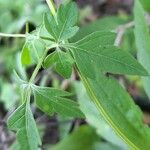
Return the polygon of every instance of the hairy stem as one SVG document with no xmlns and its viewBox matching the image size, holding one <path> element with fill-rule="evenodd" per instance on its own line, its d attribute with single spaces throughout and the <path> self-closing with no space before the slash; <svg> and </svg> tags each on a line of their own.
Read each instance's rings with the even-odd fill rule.
<svg viewBox="0 0 150 150">
<path fill-rule="evenodd" d="M 54 48 L 58 46 L 57 44 L 52 44 L 48 49 L 47 46 L 44 52 L 42 57 L 40 58 L 38 63 L 31 76 L 29 80 L 29 85 L 33 83 L 41 67 L 43 62 L 46 57 L 47 53 L 49 50 L 50 49 Z M 56 13 L 54 5 L 52 0 L 46 0 L 47 3 L 54 17 L 56 16 Z M 25 26 L 28 27 L 28 25 Z M 26 32 L 28 30 L 27 28 Z"/>
<path fill-rule="evenodd" d="M 25 38 L 26 36 L 26 34 L 10 34 L 4 33 L 0 33 L 0 37 L 8 37 L 21 38 Z"/>
<path fill-rule="evenodd" d="M 43 55 L 39 61 L 39 62 L 36 67 L 29 81 L 29 83 L 32 83 L 37 75 L 39 70 L 40 69 L 45 58 L 47 54 L 48 50 L 45 50 L 45 51 Z M 53 1 L 51 0 L 46 0 L 47 3 L 50 9 L 50 10 L 54 17 L 56 16 L 56 12 Z M 57 45 L 53 45 L 55 46 L 50 47 L 50 49 L 55 47 Z"/>
<path fill-rule="evenodd" d="M 31 77 L 29 81 L 29 83 L 33 83 L 35 78 L 36 77 L 38 73 L 40 68 L 41 68 L 43 62 L 46 57 L 47 53 L 49 50 L 58 46 L 57 44 L 52 44 L 51 47 L 45 49 L 45 50 L 42 57 L 40 59 L 36 67 L 33 72 Z"/>
<path fill-rule="evenodd" d="M 48 51 L 49 50 L 45 50 L 44 54 L 43 55 L 40 59 L 39 62 L 34 70 L 32 75 L 29 81 L 29 83 L 32 83 L 37 75 L 39 70 L 40 69 L 45 58 Z"/>
</svg>

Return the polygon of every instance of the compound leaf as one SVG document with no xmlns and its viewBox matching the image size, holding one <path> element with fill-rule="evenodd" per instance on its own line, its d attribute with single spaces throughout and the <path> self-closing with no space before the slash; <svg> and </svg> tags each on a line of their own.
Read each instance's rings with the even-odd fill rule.
<svg viewBox="0 0 150 150">
<path fill-rule="evenodd" d="M 44 19 L 44 23 L 47 30 L 50 34 L 55 40 L 56 41 L 60 41 L 68 39 L 75 35 L 78 30 L 78 28 L 77 26 L 73 26 L 76 24 L 78 15 L 77 7 L 75 3 L 69 3 L 64 5 L 62 4 L 61 4 L 58 10 L 56 20 L 52 14 L 50 13 L 45 14 Z"/>
</svg>

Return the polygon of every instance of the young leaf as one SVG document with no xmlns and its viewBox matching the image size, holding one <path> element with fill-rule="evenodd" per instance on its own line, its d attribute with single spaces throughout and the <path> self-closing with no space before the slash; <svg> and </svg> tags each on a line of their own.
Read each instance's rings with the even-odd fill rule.
<svg viewBox="0 0 150 150">
<path fill-rule="evenodd" d="M 127 52 L 113 46 L 111 46 L 114 40 L 114 34 L 110 32 L 96 32 L 91 34 L 79 41 L 75 43 L 65 46 L 72 50 L 72 52 L 75 60 L 78 67 L 83 74 L 91 78 L 94 78 L 94 67 L 96 67 L 100 69 L 100 70 L 104 72 L 108 72 L 120 74 L 139 75 L 148 75 L 147 71 Z"/>
<path fill-rule="evenodd" d="M 135 28 L 134 33 L 135 33 L 136 45 L 138 50 L 138 54 L 137 54 L 139 62 L 146 68 L 149 73 L 150 73 L 150 40 L 149 29 L 144 17 L 144 11 L 139 1 L 140 0 L 136 0 L 135 2 L 134 11 Z M 150 99 L 150 77 L 142 77 L 142 81 L 143 81 L 144 88 L 146 92 Z"/>
<path fill-rule="evenodd" d="M 54 88 L 44 87 L 34 86 L 33 89 L 35 99 L 36 103 L 36 104 L 41 110 L 49 115 L 50 115 L 55 112 L 56 112 L 63 116 L 78 117 L 84 117 L 84 116 L 80 110 L 79 111 L 78 105 L 77 103 L 67 98 L 64 97 L 69 96 L 70 96 L 70 93 L 60 90 Z"/>
<path fill-rule="evenodd" d="M 22 49 L 21 56 L 21 63 L 24 65 L 29 65 L 31 62 L 30 58 L 30 54 L 28 46 L 28 43 L 26 42 L 23 47 Z"/>
<path fill-rule="evenodd" d="M 33 34 L 28 34 L 28 35 L 25 45 L 23 47 L 21 55 L 21 61 L 23 65 L 29 65 L 35 63 L 37 64 L 41 57 L 42 57 L 45 50 L 45 44 L 41 39 L 37 39 L 37 38 L 34 34 L 32 35 Z"/>
<path fill-rule="evenodd" d="M 96 79 L 96 80 L 85 78 L 81 73 L 81 78 L 88 93 L 90 97 L 95 104 L 99 112 L 110 126 L 116 133 L 118 135 L 122 138 L 131 149 L 137 150 L 142 149 L 146 150 L 149 149 L 150 145 L 149 141 L 150 139 L 150 130 L 147 126 L 143 124 L 141 117 L 141 112 L 138 107 L 134 104 L 131 98 L 118 83 L 114 80 L 110 78 L 104 77 L 101 74 L 101 77 Z"/>
<path fill-rule="evenodd" d="M 21 150 L 33 150 L 38 149 L 38 148 L 41 144 L 41 142 L 37 128 L 34 120 L 33 115 L 30 108 L 29 102 L 25 102 L 8 118 L 8 123 L 7 121 L 8 128 L 16 132 L 17 132 L 17 141 Z"/>
<path fill-rule="evenodd" d="M 58 10 L 57 14 L 57 18 L 55 20 L 54 15 L 53 17 L 51 13 L 48 14 L 48 12 L 44 17 L 44 23 L 47 30 L 50 34 L 57 42 L 60 41 L 68 39 L 75 35 L 78 30 L 78 27 L 74 26 L 76 24 L 77 20 L 78 13 L 76 4 L 74 3 L 69 3 L 65 5 L 61 4 Z"/>
<path fill-rule="evenodd" d="M 45 50 L 45 46 L 44 42 L 40 39 L 36 39 L 32 41 L 31 40 L 31 44 L 30 41 L 28 47 L 29 47 L 31 60 L 34 61 L 32 62 L 37 64 L 42 56 L 43 56 L 43 54 Z"/>
<path fill-rule="evenodd" d="M 59 52 L 55 51 L 53 52 L 46 57 L 44 61 L 44 65 L 43 63 L 44 68 L 48 68 L 57 63 L 58 59 L 58 53 Z"/>
<path fill-rule="evenodd" d="M 52 65 L 53 64 L 55 64 L 55 70 L 61 75 L 65 78 L 69 78 L 70 77 L 72 72 L 72 68 L 73 60 L 69 54 L 64 52 L 59 49 L 58 50 L 47 56 L 47 57 L 44 62 L 44 65 L 46 68 Z"/>
<path fill-rule="evenodd" d="M 72 70 L 72 64 L 73 62 L 71 56 L 67 53 L 60 51 L 58 51 L 58 58 L 59 58 L 57 63 L 56 66 L 56 71 L 65 78 L 69 78 L 71 76 Z"/>
</svg>

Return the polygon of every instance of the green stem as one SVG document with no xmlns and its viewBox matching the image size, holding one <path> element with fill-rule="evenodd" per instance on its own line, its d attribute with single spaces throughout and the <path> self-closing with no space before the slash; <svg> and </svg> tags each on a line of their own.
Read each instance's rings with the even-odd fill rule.
<svg viewBox="0 0 150 150">
<path fill-rule="evenodd" d="M 49 50 L 50 49 L 54 48 L 58 46 L 57 44 L 52 44 L 51 47 L 45 49 L 45 50 L 42 57 L 40 59 L 35 69 L 34 70 L 32 75 L 29 81 L 29 83 L 33 83 L 36 76 L 37 76 L 38 72 L 41 67 L 44 60 L 47 54 L 47 53 Z"/>
<path fill-rule="evenodd" d="M 34 70 L 32 75 L 29 81 L 29 83 L 33 83 L 34 80 L 38 73 L 39 69 L 40 69 L 45 58 L 47 54 L 48 50 L 45 50 L 44 54 L 43 55 L 40 59 L 39 62 Z"/>
<path fill-rule="evenodd" d="M 40 68 L 41 68 L 43 62 L 46 57 L 47 53 L 49 50 L 50 49 L 57 47 L 58 46 L 55 42 L 55 44 L 53 44 L 48 48 L 46 48 L 44 52 L 42 57 L 40 58 L 38 63 L 32 74 L 30 79 L 29 80 L 29 85 L 33 83 L 38 73 Z M 56 13 L 53 1 L 51 0 L 46 0 L 47 3 L 50 9 L 50 10 L 54 17 L 55 19 Z M 31 95 L 31 93 L 28 94 Z"/>
<path fill-rule="evenodd" d="M 12 37 L 21 38 L 25 38 L 26 36 L 26 34 L 12 34 L 0 33 L 0 37 Z"/>
<path fill-rule="evenodd" d="M 30 23 L 26 22 L 26 27 L 25 25 L 26 29 L 26 33 L 29 33 L 29 24 Z"/>
<path fill-rule="evenodd" d="M 50 10 L 54 17 L 56 16 L 56 12 L 53 1 L 51 0 L 46 0 L 47 3 L 50 9 Z"/>
<path fill-rule="evenodd" d="M 50 46 L 52 47 L 47 48 L 44 53 L 40 60 L 39 61 L 39 62 L 36 67 L 35 70 L 34 70 L 32 75 L 29 81 L 29 83 L 33 83 L 36 76 L 37 76 L 38 72 L 41 67 L 44 60 L 47 54 L 48 50 L 54 48 L 58 46 L 57 44 L 53 44 L 53 45 Z M 50 9 L 50 10 L 54 17 L 55 19 L 56 13 L 53 1 L 51 0 L 46 0 L 47 3 Z"/>
</svg>

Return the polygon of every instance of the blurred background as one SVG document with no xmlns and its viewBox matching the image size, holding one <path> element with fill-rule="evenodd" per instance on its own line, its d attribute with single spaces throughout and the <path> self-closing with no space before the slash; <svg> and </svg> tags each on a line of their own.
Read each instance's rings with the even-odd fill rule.
<svg viewBox="0 0 150 150">
<path fill-rule="evenodd" d="M 89 119 L 85 120 L 70 118 L 65 118 L 56 115 L 52 116 L 47 116 L 33 106 L 32 108 L 43 143 L 41 149 L 64 150 L 123 150 L 128 148 L 113 132 L 107 124 L 100 118 L 98 113 L 90 102 L 87 102 L 88 97 L 75 72 L 73 77 L 74 81 L 66 80 L 62 79 L 54 70 L 48 70 L 44 71 L 41 69 L 37 80 L 37 84 L 52 86 L 75 92 L 75 99 L 78 99 L 82 109 L 83 103 L 87 103 L 87 109 L 83 110 L 88 113 Z M 20 62 L 20 53 L 24 42 L 25 42 L 23 38 L 8 38 L 0 37 L 0 150 L 15 149 L 15 134 L 7 130 L 6 121 L 7 117 L 11 114 L 20 103 L 20 96 L 19 89 L 15 82 L 13 72 L 15 69 L 23 79 L 28 78 L 33 71 L 34 65 L 23 68 Z M 79 15 L 78 24 L 81 28 L 77 35 L 70 40 L 75 41 L 80 39 L 86 35 L 95 31 L 102 30 L 114 30 L 119 26 L 133 20 L 132 10 L 133 6 L 133 0 L 76 0 L 79 10 Z M 0 32 L 5 33 L 25 33 L 25 25 L 28 21 L 30 32 L 32 31 L 42 23 L 44 13 L 48 11 L 48 8 L 44 0 L 0 0 Z M 143 111 L 144 115 L 143 121 L 148 125 L 150 125 L 150 103 L 138 76 L 115 76 L 118 80 L 128 91 L 135 101 Z M 135 41 L 132 27 L 126 31 L 120 46 L 127 51 L 129 51 L 136 58 L 136 52 Z M 150 10 L 150 0 L 141 0 L 143 6 L 148 13 Z M 57 7 L 62 1 L 60 0 L 55 0 Z"/>
</svg>

